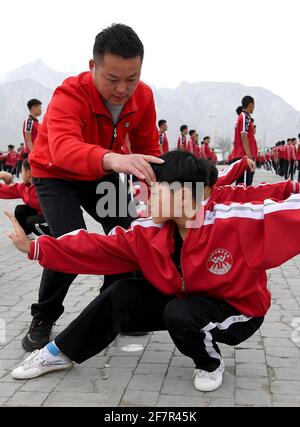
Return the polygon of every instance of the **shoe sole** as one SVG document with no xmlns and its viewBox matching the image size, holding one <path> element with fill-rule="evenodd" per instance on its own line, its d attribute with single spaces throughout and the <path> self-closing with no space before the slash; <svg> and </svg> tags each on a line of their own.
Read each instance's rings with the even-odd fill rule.
<svg viewBox="0 0 300 427">
<path fill-rule="evenodd" d="M 57 367 L 53 368 L 46 368 L 42 370 L 34 375 L 26 376 L 25 374 L 22 378 L 20 377 L 14 376 L 12 373 L 12 377 L 17 380 L 27 380 L 36 378 L 44 375 L 51 372 L 61 371 L 65 370 L 69 370 L 73 368 L 75 364 L 71 364 L 73 365 Z M 28 373 L 29 375 L 29 372 Z"/>
</svg>

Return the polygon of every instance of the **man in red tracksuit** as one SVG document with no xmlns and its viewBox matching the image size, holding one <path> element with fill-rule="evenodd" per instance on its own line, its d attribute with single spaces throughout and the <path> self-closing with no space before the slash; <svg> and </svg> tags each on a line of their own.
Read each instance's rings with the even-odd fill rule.
<svg viewBox="0 0 300 427">
<path fill-rule="evenodd" d="M 35 141 L 34 148 L 29 157 L 32 170 L 33 179 L 43 211 L 52 234 L 56 237 L 80 228 L 86 228 L 81 208 L 88 212 L 95 220 L 101 223 L 106 234 L 117 225 L 127 228 L 135 215 L 127 210 L 127 187 L 119 177 L 119 173 L 132 174 L 149 182 L 155 179 L 150 163 L 162 163 L 155 156 L 161 156 L 156 125 L 156 114 L 152 89 L 140 81 L 140 77 L 144 51 L 142 43 L 135 32 L 130 28 L 121 24 L 115 24 L 99 33 L 96 37 L 89 71 L 67 79 L 55 91 Z M 76 275 L 64 274 L 48 269 L 43 272 L 40 286 L 38 303 L 32 305 L 33 322 L 22 342 L 23 348 L 28 351 L 40 348 L 49 340 L 49 335 L 54 322 L 58 319 L 64 310 L 63 301 L 69 287 Z M 113 187 L 125 202 L 115 205 L 115 212 L 109 216 L 104 208 L 106 195 L 102 190 L 108 182 Z M 127 137 L 130 142 L 130 150 L 132 154 L 124 154 Z"/>
<path fill-rule="evenodd" d="M 33 243 L 29 243 L 11 214 L 7 213 L 16 231 L 9 236 L 16 247 L 47 268 L 54 268 L 71 273 L 94 274 L 104 274 L 130 272 L 140 269 L 144 275 L 143 279 L 128 278 L 117 281 L 96 298 L 69 326 L 44 348 L 33 353 L 11 373 L 15 379 L 27 379 L 37 377 L 48 372 L 70 368 L 74 361 L 80 363 L 102 351 L 115 339 L 119 332 L 135 330 L 167 330 L 180 352 L 192 359 L 196 366 L 194 385 L 199 391 L 213 391 L 222 385 L 224 363 L 217 342 L 235 346 L 249 338 L 259 329 L 271 304 L 271 295 L 267 287 L 266 270 L 277 266 L 300 253 L 298 234 L 300 230 L 300 195 L 295 195 L 283 202 L 269 200 L 261 201 L 268 193 L 265 188 L 235 187 L 238 193 L 244 192 L 245 204 L 233 202 L 228 192 L 221 193 L 218 204 L 212 191 L 218 176 L 216 168 L 208 162 L 183 151 L 174 151 L 163 156 L 166 164 L 153 166 L 158 183 L 153 184 L 151 198 L 152 218 L 141 219 L 134 222 L 128 231 L 118 227 L 108 236 L 88 233 L 84 230 L 78 230 L 56 239 L 43 236 Z M 204 202 L 197 203 L 197 183 L 204 183 Z M 288 239 L 290 245 L 278 247 L 277 242 Z M 170 211 L 161 210 L 168 205 Z M 224 235 L 230 235 L 230 239 L 224 239 Z M 180 184 L 174 189 L 173 183 Z"/>
</svg>

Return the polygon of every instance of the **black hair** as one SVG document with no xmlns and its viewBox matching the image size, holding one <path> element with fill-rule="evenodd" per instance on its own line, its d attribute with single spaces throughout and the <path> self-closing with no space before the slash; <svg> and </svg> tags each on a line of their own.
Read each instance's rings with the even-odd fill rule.
<svg viewBox="0 0 300 427">
<path fill-rule="evenodd" d="M 131 27 L 127 26 L 123 24 L 112 24 L 111 26 L 106 28 L 99 33 L 96 37 L 93 49 L 93 56 L 94 60 L 98 59 L 102 60 L 105 54 L 109 54 L 122 57 L 122 58 L 129 59 L 139 57 L 143 60 L 144 54 L 144 48 L 142 43 L 138 36 Z"/>
<path fill-rule="evenodd" d="M 253 97 L 249 96 L 245 96 L 242 100 L 242 108 L 245 109 L 250 105 L 250 104 L 255 102 Z"/>
<path fill-rule="evenodd" d="M 28 101 L 27 106 L 30 111 L 32 107 L 35 106 L 42 105 L 42 102 L 40 100 L 36 99 L 32 99 Z"/>
<path fill-rule="evenodd" d="M 238 108 L 237 106 L 236 112 L 238 116 L 242 113 L 243 109 L 242 105 L 241 107 L 240 105 Z"/>
<path fill-rule="evenodd" d="M 29 171 L 31 170 L 30 165 L 28 159 L 29 158 L 25 158 L 22 163 L 22 167 L 25 171 Z"/>
<path fill-rule="evenodd" d="M 207 141 L 205 140 L 210 139 L 210 136 L 205 136 L 203 139 L 203 141 Z"/>
<path fill-rule="evenodd" d="M 8 149 L 14 149 L 15 147 L 15 146 L 10 144 L 9 146 L 8 144 Z"/>
<path fill-rule="evenodd" d="M 216 184 L 218 177 L 218 170 L 210 161 L 200 158 L 198 159 L 191 153 L 180 150 L 174 150 L 160 156 L 166 162 L 162 164 L 151 164 L 152 167 L 158 182 L 165 182 L 169 184 L 176 182 L 183 184 L 186 183 L 192 183 L 192 189 L 193 197 L 196 198 L 196 183 L 204 183 L 204 186 L 212 187 Z"/>
<path fill-rule="evenodd" d="M 167 123 L 167 121 L 163 119 L 162 119 L 158 121 L 158 127 L 160 127 L 166 123 Z"/>
<path fill-rule="evenodd" d="M 180 132 L 182 132 L 187 129 L 188 129 L 188 126 L 186 125 L 182 125 L 180 128 Z"/>
<path fill-rule="evenodd" d="M 190 136 L 194 135 L 196 132 L 195 130 L 190 130 L 189 133 Z"/>
</svg>

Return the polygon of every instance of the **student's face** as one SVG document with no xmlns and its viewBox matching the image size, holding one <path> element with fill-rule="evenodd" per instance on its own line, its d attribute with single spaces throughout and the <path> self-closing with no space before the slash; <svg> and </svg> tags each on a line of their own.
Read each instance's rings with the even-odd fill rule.
<svg viewBox="0 0 300 427">
<path fill-rule="evenodd" d="M 22 166 L 21 178 L 22 176 L 22 181 L 26 184 L 28 184 L 32 182 L 32 180 L 31 171 L 29 170 L 25 170 Z"/>
<path fill-rule="evenodd" d="M 172 190 L 170 190 L 170 186 L 165 183 L 153 183 L 151 189 L 151 196 L 150 200 L 151 206 L 151 215 L 154 223 L 161 224 L 169 220 L 178 220 L 182 218 L 189 220 L 195 216 L 195 204 L 193 200 L 191 191 L 187 189 L 183 189 L 179 183 L 172 184 Z"/>
<path fill-rule="evenodd" d="M 31 110 L 30 109 L 31 114 L 35 117 L 39 117 L 42 113 L 42 106 L 40 105 L 37 105 L 33 106 Z"/>
<path fill-rule="evenodd" d="M 186 136 L 188 134 L 189 130 L 188 129 L 185 129 L 185 131 L 184 129 L 182 133 L 184 133 L 182 134 Z"/>
<path fill-rule="evenodd" d="M 251 115 L 254 111 L 255 107 L 255 103 L 251 103 L 250 105 L 249 103 L 249 111 Z"/>
<path fill-rule="evenodd" d="M 166 132 L 168 130 L 168 126 L 166 122 L 165 124 L 164 124 L 160 126 L 160 130 L 163 132 Z"/>
<path fill-rule="evenodd" d="M 138 57 L 127 59 L 114 55 L 109 54 L 105 54 L 102 61 L 98 60 L 97 61 L 91 60 L 89 64 L 93 77 L 95 86 L 104 99 L 114 105 L 122 105 L 126 103 L 133 94 L 139 82 L 141 73 L 142 61 L 140 57 Z"/>
</svg>

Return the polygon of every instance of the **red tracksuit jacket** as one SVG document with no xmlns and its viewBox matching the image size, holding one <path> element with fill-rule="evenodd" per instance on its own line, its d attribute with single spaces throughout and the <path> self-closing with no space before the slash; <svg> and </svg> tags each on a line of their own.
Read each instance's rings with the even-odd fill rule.
<svg viewBox="0 0 300 427">
<path fill-rule="evenodd" d="M 22 199 L 25 204 L 36 210 L 40 213 L 42 212 L 39 202 L 35 186 L 32 184 L 26 184 L 24 183 L 20 184 L 16 183 L 11 185 L 0 184 L 0 199 Z"/>
<path fill-rule="evenodd" d="M 61 86 L 56 89 L 38 133 L 30 159 L 32 174 L 35 178 L 58 178 L 68 180 L 93 181 L 103 176 L 102 161 L 103 156 L 111 150 L 117 153 L 123 153 L 122 148 L 126 142 L 126 135 L 129 135 L 132 153 L 137 153 L 157 156 L 161 155 L 158 140 L 158 132 L 156 126 L 156 114 L 152 90 L 142 82 L 139 83 L 133 95 L 125 104 L 118 123 L 114 126 L 112 118 L 95 86 L 90 72 L 84 72 L 77 76 L 66 79 Z"/>
<path fill-rule="evenodd" d="M 265 200 L 264 202 L 241 203 L 229 202 L 217 203 L 211 198 L 204 207 L 204 224 L 200 227 L 190 229 L 183 245 L 181 256 L 182 278 L 172 259 L 174 248 L 174 224 L 171 220 L 162 225 L 156 225 L 150 218 L 136 220 L 128 231 L 118 227 L 108 236 L 90 233 L 83 230 L 78 230 L 56 239 L 44 235 L 30 244 L 29 259 L 37 259 L 43 267 L 68 273 L 87 274 L 115 274 L 140 270 L 149 281 L 164 294 L 181 296 L 202 295 L 224 300 L 243 314 L 250 316 L 264 316 L 270 306 L 271 296 L 267 286 L 266 270 L 280 265 L 300 253 L 299 235 L 300 231 L 300 195 L 296 194 L 284 201 Z M 238 191 L 250 192 L 242 187 L 237 187 Z M 284 241 L 285 245 L 277 245 Z"/>
</svg>

